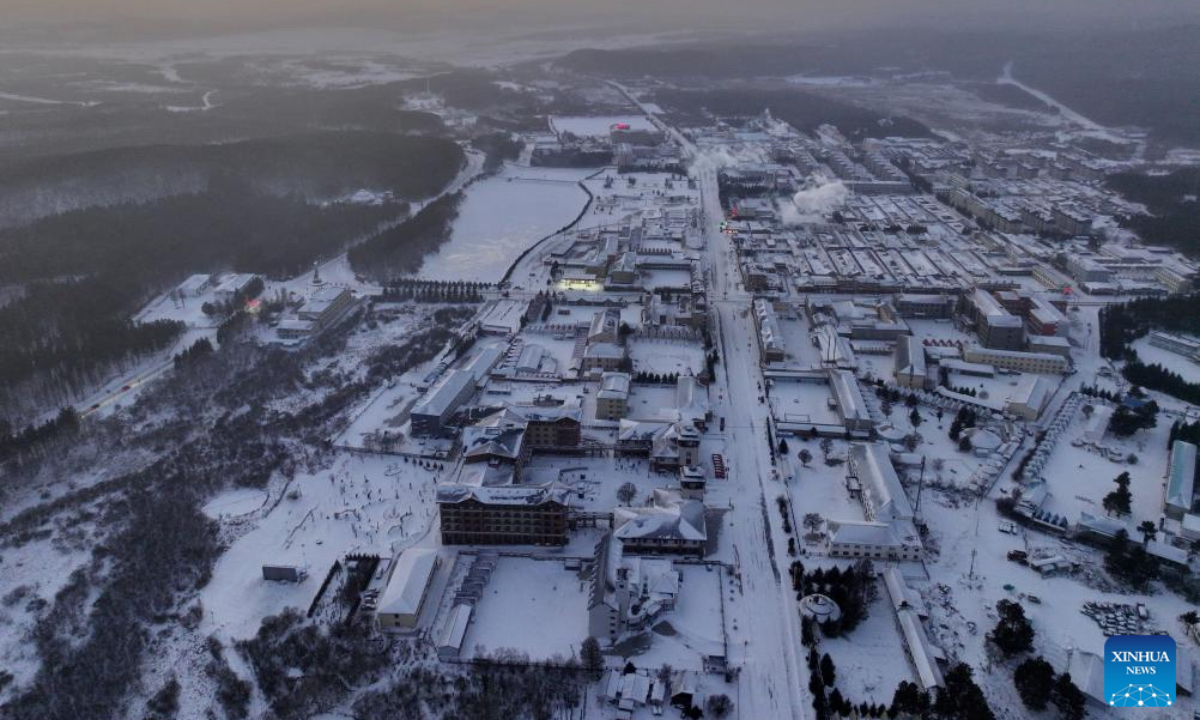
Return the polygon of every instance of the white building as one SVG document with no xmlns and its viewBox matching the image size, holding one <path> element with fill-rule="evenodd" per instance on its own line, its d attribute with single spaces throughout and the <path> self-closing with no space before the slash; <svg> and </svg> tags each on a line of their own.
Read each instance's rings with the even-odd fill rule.
<svg viewBox="0 0 1200 720">
<path fill-rule="evenodd" d="M 377 604 L 376 615 L 377 625 L 384 630 L 415 629 L 429 588 L 439 563 L 437 550 L 425 548 L 410 548 L 403 551 L 393 565 L 391 577 Z"/>
</svg>

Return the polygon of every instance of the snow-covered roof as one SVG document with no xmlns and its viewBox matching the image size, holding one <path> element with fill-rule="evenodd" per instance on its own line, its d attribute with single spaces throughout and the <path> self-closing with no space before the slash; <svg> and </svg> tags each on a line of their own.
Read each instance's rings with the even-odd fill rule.
<svg viewBox="0 0 1200 720">
<path fill-rule="evenodd" d="M 862 522 L 852 521 L 837 521 L 831 523 L 833 529 L 830 540 L 831 544 L 844 545 L 886 547 L 897 547 L 902 546 L 900 540 L 893 531 L 890 523 L 866 521 Z"/>
<path fill-rule="evenodd" d="M 706 416 L 709 410 L 709 401 L 707 389 L 699 384 L 698 380 L 693 375 L 682 375 L 677 379 L 676 396 L 676 405 L 679 411 L 691 420 L 701 419 Z"/>
<path fill-rule="evenodd" d="M 662 490 L 655 490 L 653 501 L 649 506 L 635 508 L 619 507 L 614 512 L 615 536 L 621 540 L 644 539 L 658 539 L 703 542 L 707 537 L 703 505 L 700 501 L 683 499 L 677 494 Z"/>
<path fill-rule="evenodd" d="M 555 484 L 545 485 L 516 485 L 497 487 L 477 487 L 454 483 L 438 485 L 436 499 L 439 504 L 454 504 L 470 500 L 474 500 L 484 504 L 498 505 L 527 506 L 536 505 L 551 502 L 567 506 L 570 494 L 569 488 Z"/>
<path fill-rule="evenodd" d="M 631 379 L 629 375 L 625 373 L 613 372 L 606 372 L 601 376 L 600 387 L 597 398 L 627 399 L 630 391 Z"/>
<path fill-rule="evenodd" d="M 473 606 L 465 604 L 455 605 L 440 640 L 439 647 L 453 648 L 457 650 L 461 648 L 471 618 Z"/>
<path fill-rule="evenodd" d="M 515 466 L 508 464 L 496 464 L 479 462 L 465 464 L 460 467 L 457 480 L 460 484 L 478 487 L 495 487 L 510 486 L 515 483 Z"/>
<path fill-rule="evenodd" d="M 1090 652 L 1075 650 L 1071 654 L 1068 660 L 1066 669 L 1075 685 L 1085 694 L 1101 704 L 1107 705 L 1104 689 L 1104 662 L 1102 657 Z"/>
<path fill-rule="evenodd" d="M 905 373 L 916 376 L 924 376 L 927 370 L 925 350 L 919 339 L 911 335 L 906 335 L 898 339 L 896 346 L 898 357 L 896 366 L 897 373 Z"/>
<path fill-rule="evenodd" d="M 908 587 L 898 570 L 888 567 L 882 573 L 909 652 L 921 683 L 926 690 L 943 685 L 943 677 L 936 661 L 939 651 L 930 642 L 920 619 L 924 604 L 918 595 Z"/>
<path fill-rule="evenodd" d="M 1042 378 L 1035 376 L 1026 376 L 1009 397 L 1009 404 L 1016 404 L 1039 410 L 1044 406 L 1051 392 L 1049 383 Z"/>
<path fill-rule="evenodd" d="M 413 407 L 411 413 L 415 415 L 426 415 L 442 417 L 452 410 L 460 395 L 468 385 L 474 385 L 476 378 L 471 372 L 460 370 L 451 370 L 423 395 Z"/>
<path fill-rule="evenodd" d="M 1197 455 L 1197 446 L 1177 439 L 1172 446 L 1166 496 L 1166 505 L 1181 509 L 1185 512 L 1191 511 L 1195 479 Z"/>
<path fill-rule="evenodd" d="M 871 443 L 856 443 L 851 446 L 848 458 L 849 471 L 862 483 L 865 491 L 870 493 L 874 519 L 913 519 L 914 513 L 884 446 Z"/>
<path fill-rule="evenodd" d="M 829 376 L 829 382 L 839 409 L 844 420 L 862 420 L 869 419 L 861 389 L 856 378 L 852 372 L 845 370 L 832 370 Z"/>
<path fill-rule="evenodd" d="M 616 358 L 620 359 L 625 357 L 625 351 L 623 347 L 614 343 L 601 342 L 589 344 L 585 350 L 585 357 L 594 358 Z"/>
<path fill-rule="evenodd" d="M 430 548 L 410 548 L 403 551 L 393 566 L 392 574 L 388 584 L 381 596 L 377 608 L 377 614 L 400 615 L 414 615 L 419 611 L 425 591 L 431 580 L 437 564 L 437 551 Z"/>
</svg>

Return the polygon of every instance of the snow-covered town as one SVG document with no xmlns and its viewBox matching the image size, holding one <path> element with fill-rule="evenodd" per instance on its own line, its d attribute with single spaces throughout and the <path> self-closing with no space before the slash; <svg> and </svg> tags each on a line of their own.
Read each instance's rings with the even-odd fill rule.
<svg viewBox="0 0 1200 720">
<path fill-rule="evenodd" d="M 1144 718 L 1199 718 L 1200 497 L 1196 485 L 1200 421 L 1200 317 L 1196 305 L 1197 258 L 1147 241 L 1117 219 L 1146 211 L 1104 180 L 1142 166 L 1143 134 L 1048 110 L 1038 131 L 860 135 L 832 120 L 801 128 L 770 111 L 682 110 L 656 80 L 607 80 L 527 69 L 505 75 L 504 93 L 574 98 L 541 126 L 500 133 L 519 149 L 499 159 L 467 139 L 480 118 L 435 87 L 405 94 L 405 107 L 453 127 L 463 158 L 438 191 L 403 199 L 371 186 L 329 201 L 331 207 L 400 208 L 377 232 L 286 275 L 236 269 L 194 273 L 142 306 L 133 322 L 177 324 L 181 333 L 83 390 L 46 433 L 80 425 L 78 442 L 30 439 L 35 452 L 0 457 L 16 479 L 0 513 L 0 698 L 22 719 L 45 707 L 22 697 L 78 646 L 132 661 L 124 717 L 243 718 L 524 717 L 605 720 L 667 718 L 1120 718 L 1105 684 L 1105 640 L 1116 635 L 1169 635 L 1178 647 L 1176 678 L 1157 683 Z M 143 595 L 132 635 L 89 633 L 89 619 L 119 612 L 100 580 L 162 573 L 162 588 Z M 375 240 L 393 231 L 425 243 L 419 223 L 443 223 L 425 254 L 397 271 L 373 272 Z M 101 521 L 116 513 L 182 529 L 185 540 L 164 542 L 154 529 L 109 536 Z M 141 489 L 129 477 L 186 483 L 199 513 L 177 506 L 163 483 Z M 849 78 L 789 79 L 858 94 L 880 90 Z M 1129 160 L 1089 151 L 1095 138 L 1130 149 Z M 493 716 L 465 703 L 500 703 L 491 682 L 513 691 Z M 145 561 L 89 547 L 140 544 Z"/>
</svg>

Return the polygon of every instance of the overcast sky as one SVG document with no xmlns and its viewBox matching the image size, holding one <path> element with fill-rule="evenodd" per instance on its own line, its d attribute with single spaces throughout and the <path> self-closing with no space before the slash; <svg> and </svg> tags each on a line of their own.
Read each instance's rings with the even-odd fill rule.
<svg viewBox="0 0 1200 720">
<path fill-rule="evenodd" d="M 228 30 L 301 25 L 359 25 L 400 30 L 507 22 L 524 24 L 532 30 L 551 26 L 609 24 L 625 26 L 644 23 L 656 30 L 766 27 L 780 32 L 786 22 L 799 34 L 826 28 L 871 28 L 906 25 L 953 28 L 1022 27 L 1033 29 L 1160 24 L 1200 21 L 1200 2 L 1193 0 L 489 0 L 0 0 L 0 24 L 20 20 L 121 23 L 169 20 L 194 29 Z"/>
</svg>

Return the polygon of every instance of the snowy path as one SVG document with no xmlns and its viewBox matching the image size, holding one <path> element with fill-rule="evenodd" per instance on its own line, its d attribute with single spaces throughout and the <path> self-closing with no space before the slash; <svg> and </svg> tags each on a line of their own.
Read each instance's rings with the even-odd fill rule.
<svg viewBox="0 0 1200 720">
<path fill-rule="evenodd" d="M 1123 143 L 1126 139 L 1112 133 L 1109 128 L 1088 118 L 1062 103 L 1046 93 L 1030 86 L 1018 80 L 1012 75 L 1012 71 L 1014 63 L 1010 61 L 1004 67 L 1003 73 L 997 80 L 997 84 L 1007 84 L 1012 85 L 1037 98 L 1046 104 L 1057 109 L 1064 120 L 1079 126 L 1088 131 L 1102 135 L 1117 143 Z"/>
</svg>

